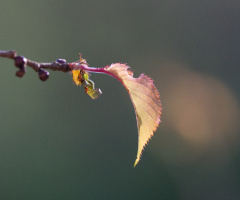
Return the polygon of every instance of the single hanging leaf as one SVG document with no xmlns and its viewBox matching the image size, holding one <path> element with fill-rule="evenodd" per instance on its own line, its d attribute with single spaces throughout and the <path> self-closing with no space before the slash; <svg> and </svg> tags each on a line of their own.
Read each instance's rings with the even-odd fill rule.
<svg viewBox="0 0 240 200">
<path fill-rule="evenodd" d="M 141 74 L 139 78 L 133 78 L 133 72 L 129 70 L 129 66 L 125 64 L 116 63 L 109 66 L 103 68 L 102 73 L 106 73 L 118 79 L 125 87 L 129 93 L 131 99 L 134 107 L 137 121 L 138 131 L 138 148 L 137 157 L 134 166 L 135 167 L 138 163 L 141 157 L 143 151 L 150 138 L 153 136 L 153 132 L 157 129 L 158 125 L 160 122 L 160 118 L 162 107 L 161 108 L 160 96 L 158 91 L 153 83 L 153 80 L 149 77 L 147 75 Z"/>
</svg>

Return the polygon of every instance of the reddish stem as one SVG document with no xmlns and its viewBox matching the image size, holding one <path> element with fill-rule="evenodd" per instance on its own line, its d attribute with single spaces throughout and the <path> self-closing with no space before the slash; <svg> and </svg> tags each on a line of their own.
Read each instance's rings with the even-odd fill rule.
<svg viewBox="0 0 240 200">
<path fill-rule="evenodd" d="M 119 78 L 119 77 L 112 73 L 108 71 L 104 68 L 100 68 L 88 67 L 87 65 L 83 65 L 78 63 L 72 63 L 71 66 L 72 68 L 77 69 L 84 70 L 89 72 L 100 73 L 107 74 L 115 78 L 124 85 L 122 80 L 120 79 Z"/>
</svg>

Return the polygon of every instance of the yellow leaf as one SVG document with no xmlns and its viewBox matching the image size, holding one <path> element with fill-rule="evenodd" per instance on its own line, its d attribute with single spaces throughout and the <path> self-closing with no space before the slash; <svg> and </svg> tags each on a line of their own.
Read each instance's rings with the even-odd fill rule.
<svg viewBox="0 0 240 200">
<path fill-rule="evenodd" d="M 81 83 L 79 76 L 81 76 L 80 70 L 72 70 L 73 81 L 74 81 L 77 86 L 82 84 Z"/>
<path fill-rule="evenodd" d="M 133 78 L 133 72 L 129 70 L 129 66 L 125 64 L 116 63 L 104 68 L 108 73 L 110 75 L 118 79 L 125 87 L 128 91 L 134 107 L 137 121 L 138 131 L 138 148 L 137 157 L 134 166 L 135 167 L 138 163 L 141 157 L 142 152 L 149 140 L 153 135 L 153 133 L 157 128 L 160 122 L 160 118 L 162 107 L 161 105 L 159 93 L 154 84 L 152 79 L 146 75 L 141 74 L 139 78 Z"/>
</svg>

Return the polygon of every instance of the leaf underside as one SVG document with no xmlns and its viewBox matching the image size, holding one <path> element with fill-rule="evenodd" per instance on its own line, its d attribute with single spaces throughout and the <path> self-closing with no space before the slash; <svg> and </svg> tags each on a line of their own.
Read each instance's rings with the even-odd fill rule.
<svg viewBox="0 0 240 200">
<path fill-rule="evenodd" d="M 146 75 L 142 74 L 137 78 L 133 78 L 133 72 L 129 70 L 129 66 L 125 64 L 116 63 L 106 67 L 102 69 L 108 74 L 118 79 L 125 87 L 129 93 L 131 99 L 134 107 L 136 116 L 138 131 L 138 148 L 137 157 L 135 162 L 134 167 L 137 165 L 140 160 L 143 151 L 150 138 L 153 136 L 153 132 L 157 129 L 158 125 L 160 122 L 160 117 L 162 108 L 160 100 L 160 96 L 158 91 L 154 84 L 152 79 Z"/>
</svg>

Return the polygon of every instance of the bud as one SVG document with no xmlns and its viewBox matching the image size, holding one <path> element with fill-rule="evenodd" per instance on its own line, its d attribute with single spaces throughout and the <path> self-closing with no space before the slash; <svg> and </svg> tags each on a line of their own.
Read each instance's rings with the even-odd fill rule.
<svg viewBox="0 0 240 200">
<path fill-rule="evenodd" d="M 56 62 L 60 64 L 65 64 L 66 62 L 66 60 L 64 59 L 57 59 Z"/>
<path fill-rule="evenodd" d="M 49 78 L 49 72 L 41 68 L 39 68 L 38 75 L 40 80 L 45 81 Z"/>
<path fill-rule="evenodd" d="M 27 59 L 25 57 L 21 56 L 17 56 L 14 58 L 15 64 L 15 66 L 20 69 L 21 69 L 25 68 L 27 63 Z"/>
<path fill-rule="evenodd" d="M 16 73 L 16 76 L 20 78 L 23 77 L 26 72 L 25 68 L 23 68 L 19 69 Z"/>
</svg>

